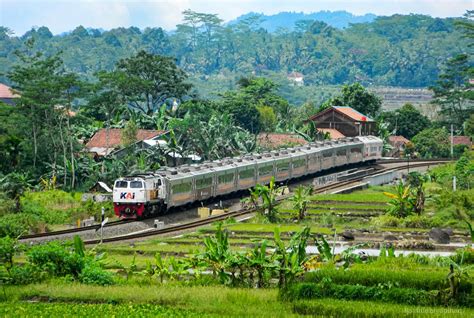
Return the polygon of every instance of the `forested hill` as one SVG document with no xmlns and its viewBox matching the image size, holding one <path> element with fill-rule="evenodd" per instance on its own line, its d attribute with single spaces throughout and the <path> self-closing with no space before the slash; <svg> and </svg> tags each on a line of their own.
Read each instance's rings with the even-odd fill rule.
<svg viewBox="0 0 474 318">
<path fill-rule="evenodd" d="M 346 11 L 320 11 L 306 14 L 302 12 L 282 12 L 272 15 L 268 15 L 252 12 L 241 16 L 234 20 L 229 22 L 229 26 L 246 19 L 253 17 L 258 17 L 261 21 L 260 26 L 270 32 L 274 32 L 282 28 L 292 31 L 308 23 L 316 21 L 324 22 L 333 27 L 341 29 L 347 27 L 351 24 L 357 23 L 372 22 L 376 17 L 376 15 L 368 13 L 360 16 L 354 15 Z"/>
<path fill-rule="evenodd" d="M 0 73 L 6 73 L 17 61 L 14 51 L 26 49 L 25 42 L 29 39 L 34 39 L 33 48 L 49 54 L 60 52 L 67 68 L 75 72 L 88 76 L 100 70 L 111 70 L 118 59 L 128 57 L 142 49 L 153 53 L 175 57 L 178 65 L 192 76 L 206 79 L 208 75 L 218 75 L 224 78 L 246 75 L 261 75 L 276 74 L 282 77 L 293 71 L 301 72 L 307 85 L 338 84 L 358 81 L 365 85 L 380 85 L 410 87 L 424 87 L 433 83 L 447 58 L 468 50 L 467 41 L 455 28 L 454 19 L 443 19 L 420 15 L 396 15 L 389 17 L 378 17 L 373 22 L 355 24 L 343 29 L 334 28 L 322 22 L 300 23 L 299 28 L 289 32 L 270 32 L 261 27 L 259 19 L 251 16 L 232 25 L 227 25 L 216 15 L 185 11 L 185 19 L 188 23 L 177 25 L 176 31 L 168 33 L 160 28 L 149 28 L 142 30 L 135 27 L 114 29 L 104 32 L 80 26 L 66 35 L 55 36 L 45 27 L 34 29 L 19 37 L 9 35 L 8 28 L 0 28 Z M 4 75 L 0 81 L 7 81 Z"/>
</svg>

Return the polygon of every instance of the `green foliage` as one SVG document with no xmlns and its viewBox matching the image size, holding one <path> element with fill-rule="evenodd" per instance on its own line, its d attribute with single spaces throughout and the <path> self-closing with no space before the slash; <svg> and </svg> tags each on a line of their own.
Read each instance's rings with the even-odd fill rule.
<svg viewBox="0 0 474 318">
<path fill-rule="evenodd" d="M 406 104 L 401 108 L 392 112 L 386 112 L 381 115 L 388 124 L 388 130 L 392 132 L 395 135 L 400 135 L 405 137 L 408 139 L 412 138 L 420 132 L 430 126 L 430 121 L 426 116 L 422 115 L 420 111 L 411 104 Z"/>
<path fill-rule="evenodd" d="M 113 274 L 104 270 L 102 267 L 95 262 L 89 260 L 82 269 L 78 277 L 79 281 L 85 284 L 102 285 L 102 286 L 107 285 L 111 285 L 114 283 Z"/>
<path fill-rule="evenodd" d="M 413 137 L 412 141 L 415 146 L 416 152 L 418 152 L 421 157 L 426 158 L 445 158 L 449 157 L 450 146 L 448 132 L 443 128 L 429 128 L 420 132 Z"/>
<path fill-rule="evenodd" d="M 472 64 L 470 64 L 468 54 L 463 53 L 455 56 L 447 60 L 445 68 L 432 88 L 434 95 L 434 103 L 440 105 L 448 123 L 454 124 L 457 129 L 460 129 L 465 120 L 474 110 L 472 103 L 474 96 L 471 91 L 473 86 L 469 81 L 474 71 Z"/>
<path fill-rule="evenodd" d="M 51 242 L 46 244 L 32 247 L 27 253 L 27 260 L 33 265 L 52 276 L 60 276 L 71 275 L 76 278 L 78 277 L 84 267 L 85 263 L 84 258 L 77 254 L 72 252 L 69 246 L 55 242 Z"/>
<path fill-rule="evenodd" d="M 407 216 L 413 212 L 414 208 L 414 201 L 411 195 L 411 189 L 409 185 L 406 186 L 400 181 L 396 188 L 396 192 L 394 193 L 385 192 L 384 194 L 391 199 L 388 203 L 389 207 L 388 206 L 387 212 L 391 215 L 399 218 L 403 218 Z"/>
<path fill-rule="evenodd" d="M 255 207 L 260 213 L 264 217 L 271 223 L 276 222 L 277 218 L 277 213 L 276 206 L 277 202 L 276 199 L 278 195 L 282 192 L 283 188 L 276 186 L 274 177 L 272 177 L 268 186 L 257 184 L 254 189 L 250 189 L 251 200 Z"/>
<path fill-rule="evenodd" d="M 29 214 L 18 213 L 16 214 L 9 214 L 4 216 L 0 218 L 0 237 L 6 236 L 17 237 L 21 235 L 26 234 L 31 229 L 36 229 L 39 222 L 37 217 Z"/>
<path fill-rule="evenodd" d="M 369 116 L 374 117 L 378 114 L 382 104 L 381 100 L 378 96 L 373 93 L 368 91 L 359 83 L 357 83 L 350 85 L 344 85 L 342 89 L 341 95 L 335 97 L 331 99 L 329 103 L 333 106 L 349 106 L 353 108 L 363 114 Z"/>
<path fill-rule="evenodd" d="M 313 187 L 311 186 L 307 187 L 301 186 L 299 186 L 295 191 L 294 195 L 290 199 L 293 205 L 293 207 L 297 212 L 297 217 L 300 221 L 304 219 L 306 212 L 308 203 L 311 202 L 310 197 L 312 195 L 313 191 Z"/>
<path fill-rule="evenodd" d="M 309 299 L 327 297 L 338 299 L 355 300 L 367 300 L 414 305 L 430 306 L 443 304 L 436 300 L 435 295 L 430 292 L 416 289 L 395 287 L 387 288 L 384 286 L 376 286 L 370 287 L 359 285 L 352 285 L 346 284 L 342 285 L 334 284 L 329 280 L 328 284 L 325 282 L 317 284 L 313 283 L 303 283 L 295 284 L 288 288 L 282 296 L 288 300 Z"/>
</svg>

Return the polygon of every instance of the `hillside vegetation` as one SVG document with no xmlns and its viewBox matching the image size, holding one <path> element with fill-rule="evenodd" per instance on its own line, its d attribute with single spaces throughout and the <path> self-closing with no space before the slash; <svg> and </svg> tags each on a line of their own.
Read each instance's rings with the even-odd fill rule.
<svg viewBox="0 0 474 318">
<path fill-rule="evenodd" d="M 354 24 L 342 30 L 330 26 L 323 22 L 300 21 L 295 31 L 282 31 L 271 33 L 262 27 L 262 19 L 257 15 L 251 15 L 227 26 L 217 15 L 200 13 L 187 10 L 184 14 L 184 23 L 178 25 L 174 32 L 166 32 L 158 27 L 141 30 L 136 27 L 114 29 L 107 31 L 79 27 L 67 34 L 54 36 L 46 26 L 33 29 L 21 36 L 13 36 L 7 27 L 0 28 L 0 73 L 6 74 L 18 60 L 14 52 L 25 50 L 25 41 L 34 40 L 33 48 L 48 55 L 62 51 L 66 69 L 88 77 L 100 70 L 111 70 L 118 60 L 134 55 L 141 49 L 150 53 L 171 56 L 177 60 L 177 65 L 196 79 L 204 81 L 211 75 L 220 75 L 220 88 L 227 83 L 224 79 L 250 74 L 261 75 L 276 74 L 283 80 L 288 72 L 297 71 L 303 74 L 307 85 L 336 84 L 358 81 L 365 85 L 370 84 L 407 87 L 426 87 L 435 82 L 443 62 L 448 58 L 468 50 L 468 40 L 455 30 L 453 18 L 443 19 L 420 15 L 396 15 L 376 18 L 373 22 Z M 4 76 L 0 81 L 8 81 Z"/>
</svg>

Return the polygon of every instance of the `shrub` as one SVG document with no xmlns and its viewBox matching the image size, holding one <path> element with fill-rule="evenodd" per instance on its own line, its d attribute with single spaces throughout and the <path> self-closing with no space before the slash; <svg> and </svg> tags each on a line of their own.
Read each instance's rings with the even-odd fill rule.
<svg viewBox="0 0 474 318">
<path fill-rule="evenodd" d="M 4 216 L 0 218 L 0 237 L 6 236 L 15 237 L 28 233 L 29 229 L 36 226 L 38 222 L 38 218 L 34 216 L 21 213 L 14 214 L 9 214 Z"/>
<path fill-rule="evenodd" d="M 70 274 L 77 278 L 86 264 L 84 258 L 77 254 L 72 252 L 71 248 L 63 244 L 60 244 L 56 242 L 51 242 L 47 244 L 36 246 L 30 249 L 27 254 L 28 261 L 39 269 L 53 276 L 62 276 Z"/>
<path fill-rule="evenodd" d="M 310 299 L 326 297 L 349 300 L 375 300 L 379 301 L 399 303 L 415 305 L 424 305 L 428 306 L 437 304 L 436 298 L 433 294 L 427 291 L 410 288 L 404 288 L 394 287 L 388 288 L 384 286 L 373 286 L 371 287 L 359 285 L 339 285 L 332 283 L 300 283 L 292 285 L 282 293 L 282 298 L 289 300 Z"/>
<path fill-rule="evenodd" d="M 83 283 L 87 284 L 102 285 L 112 285 L 114 282 L 113 278 L 112 273 L 106 271 L 102 268 L 96 263 L 92 261 L 88 261 L 79 276 L 79 280 Z"/>
<path fill-rule="evenodd" d="M 324 299 L 305 300 L 293 302 L 293 308 L 294 312 L 301 315 L 306 315 L 326 317 L 354 317 L 377 318 L 397 318 L 402 316 L 413 317 L 424 316 L 432 318 L 440 318 L 470 316 L 470 311 L 463 309 L 447 310 L 443 307 L 428 307 L 400 305 L 392 304 L 388 306 L 382 303 L 362 301 L 353 301 L 330 299 L 326 298 Z M 424 315 L 419 313 L 427 313 Z"/>
<path fill-rule="evenodd" d="M 11 284 L 16 285 L 23 285 L 40 282 L 45 278 L 44 272 L 41 271 L 36 267 L 30 264 L 26 264 L 21 266 L 16 265 L 10 270 L 10 274 Z"/>
<path fill-rule="evenodd" d="M 409 270 L 386 270 L 379 268 L 369 268 L 365 265 L 360 267 L 354 267 L 349 270 L 340 270 L 333 268 L 324 268 L 314 272 L 307 273 L 305 276 L 305 282 L 321 283 L 326 278 L 330 278 L 335 284 L 357 284 L 365 286 L 376 286 L 380 284 L 387 284 L 405 288 L 414 288 L 426 290 L 441 289 L 449 287 L 445 279 L 447 274 L 443 272 L 430 272 Z"/>
<path fill-rule="evenodd" d="M 403 221 L 403 226 L 409 228 L 428 228 L 440 226 L 442 225 L 441 221 L 438 219 L 433 219 L 423 215 L 413 215 L 406 217 Z"/>
<path fill-rule="evenodd" d="M 373 226 L 378 227 L 397 227 L 400 225 L 401 219 L 398 218 L 394 216 L 388 215 L 381 215 L 383 216 L 374 217 L 371 221 Z"/>
</svg>

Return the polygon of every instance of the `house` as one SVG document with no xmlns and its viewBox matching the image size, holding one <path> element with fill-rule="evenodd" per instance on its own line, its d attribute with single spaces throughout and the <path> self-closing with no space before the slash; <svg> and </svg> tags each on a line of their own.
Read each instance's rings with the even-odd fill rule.
<svg viewBox="0 0 474 318">
<path fill-rule="evenodd" d="M 351 137 L 369 135 L 375 134 L 376 122 L 367 116 L 348 106 L 332 106 L 310 117 L 307 121 L 313 121 L 318 129 L 328 128 L 329 129 L 335 129 L 343 135 L 347 137 Z"/>
<path fill-rule="evenodd" d="M 257 137 L 257 144 L 261 147 L 267 149 L 275 149 L 287 147 L 292 147 L 302 145 L 308 143 L 302 137 L 296 134 L 274 133 L 260 133 Z"/>
<path fill-rule="evenodd" d="M 342 139 L 340 138 L 345 138 L 345 137 L 342 133 L 335 129 L 329 128 L 317 128 L 318 131 L 324 134 L 328 134 L 330 139 L 333 140 Z"/>
<path fill-rule="evenodd" d="M 0 102 L 3 102 L 9 105 L 14 105 L 15 103 L 14 99 L 20 97 L 20 96 L 14 93 L 10 87 L 4 84 L 0 83 Z"/>
<path fill-rule="evenodd" d="M 104 128 L 97 131 L 93 136 L 86 144 L 87 151 L 94 154 L 95 156 L 100 157 L 106 156 L 115 151 L 122 148 L 122 129 L 113 128 L 109 129 Z M 150 130 L 138 129 L 137 132 L 136 138 L 138 142 L 140 141 L 154 139 L 160 137 L 166 133 L 166 131 L 158 130 Z"/>
<path fill-rule="evenodd" d="M 454 146 L 460 145 L 464 145 L 468 147 L 470 149 L 472 149 L 473 145 L 471 138 L 472 137 L 466 136 L 453 136 L 453 140 L 452 141 Z"/>
<path fill-rule="evenodd" d="M 392 157 L 400 157 L 404 152 L 406 145 L 411 142 L 409 140 L 402 136 L 397 136 L 393 135 L 388 137 L 388 142 L 392 148 L 389 152 L 388 155 Z"/>
<path fill-rule="evenodd" d="M 303 86 L 304 84 L 304 76 L 302 73 L 296 72 L 290 72 L 292 73 L 288 74 L 287 78 L 292 84 L 296 84 L 298 86 Z"/>
</svg>

